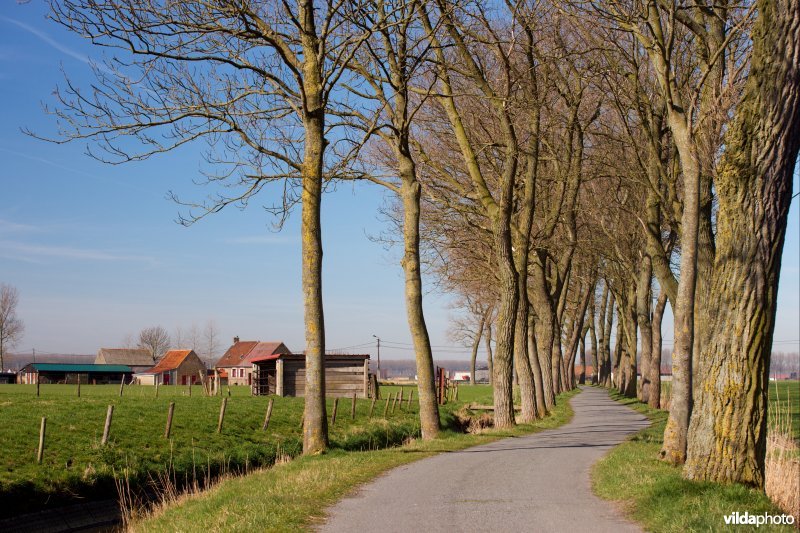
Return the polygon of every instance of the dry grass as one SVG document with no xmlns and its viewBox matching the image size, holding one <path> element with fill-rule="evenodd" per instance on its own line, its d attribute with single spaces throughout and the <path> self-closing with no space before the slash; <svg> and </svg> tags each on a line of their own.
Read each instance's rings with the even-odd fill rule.
<svg viewBox="0 0 800 533">
<path fill-rule="evenodd" d="M 775 390 L 776 400 L 769 412 L 769 426 L 767 440 L 767 452 L 765 468 L 765 490 L 770 499 L 783 510 L 795 517 L 795 523 L 800 523 L 800 448 L 794 438 L 791 403 L 791 397 L 788 393 L 785 398 L 781 398 L 776 383 Z"/>
</svg>

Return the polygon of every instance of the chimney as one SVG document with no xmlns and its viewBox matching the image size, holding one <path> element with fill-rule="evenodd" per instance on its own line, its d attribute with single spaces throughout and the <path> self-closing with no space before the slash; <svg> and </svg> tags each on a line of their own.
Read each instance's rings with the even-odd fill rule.
<svg viewBox="0 0 800 533">
<path fill-rule="evenodd" d="M 240 339 L 238 336 L 236 336 L 233 338 L 233 342 L 234 344 L 239 343 Z"/>
</svg>

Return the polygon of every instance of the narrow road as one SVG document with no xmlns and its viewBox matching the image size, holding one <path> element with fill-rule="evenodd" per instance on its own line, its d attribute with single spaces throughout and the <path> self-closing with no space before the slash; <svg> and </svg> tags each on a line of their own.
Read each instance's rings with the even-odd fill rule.
<svg viewBox="0 0 800 533">
<path fill-rule="evenodd" d="M 588 387 L 570 400 L 575 414 L 571 422 L 559 428 L 524 437 L 510 438 L 452 453 L 445 453 L 397 468 L 363 487 L 356 494 L 329 508 L 329 519 L 320 529 L 324 532 L 399 532 L 476 531 L 609 532 L 642 531 L 639 527 L 625 520 L 613 506 L 592 494 L 589 475 L 591 466 L 611 448 L 649 423 L 645 417 L 611 400 L 604 389 Z"/>
</svg>

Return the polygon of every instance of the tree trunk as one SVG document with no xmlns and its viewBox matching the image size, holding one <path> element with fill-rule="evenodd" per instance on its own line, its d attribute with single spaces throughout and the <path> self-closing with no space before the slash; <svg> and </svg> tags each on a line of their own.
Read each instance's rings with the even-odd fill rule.
<svg viewBox="0 0 800 533">
<path fill-rule="evenodd" d="M 595 294 L 593 293 L 589 303 L 589 310 L 588 312 L 590 337 L 592 354 L 592 367 L 593 371 L 591 377 L 591 384 L 595 386 L 598 382 L 598 366 L 599 362 L 598 357 L 598 340 L 596 332 L 595 313 Z"/>
<path fill-rule="evenodd" d="M 543 265 L 541 261 L 534 261 L 532 265 L 533 274 L 530 285 L 532 300 L 537 316 L 535 336 L 537 343 L 537 354 L 539 358 L 543 382 L 542 388 L 546 410 L 550 412 L 555 404 L 555 395 L 553 387 L 553 375 L 551 354 L 553 350 L 553 320 L 555 315 L 551 299 L 548 293 Z"/>
<path fill-rule="evenodd" d="M 581 369 L 578 380 L 578 385 L 584 385 L 586 382 L 586 348 L 585 337 L 588 332 L 589 327 L 584 327 L 580 340 L 580 347 L 579 345 L 580 357 Z"/>
<path fill-rule="evenodd" d="M 482 335 L 486 320 L 486 314 L 482 314 L 479 326 L 476 331 L 472 346 L 470 364 L 470 385 L 476 385 L 476 363 L 478 351 Z"/>
<path fill-rule="evenodd" d="M 661 375 L 662 341 L 662 323 L 664 311 L 668 300 L 666 291 L 661 290 L 653 313 L 651 327 L 652 330 L 651 339 L 650 383 L 650 389 L 648 401 L 651 408 L 660 409 L 661 399 Z"/>
<path fill-rule="evenodd" d="M 636 304 L 637 323 L 641 337 L 641 385 L 638 389 L 640 401 L 647 403 L 651 392 L 650 369 L 652 354 L 651 296 L 652 266 L 649 255 L 645 255 L 642 259 L 637 283 Z M 634 345 L 633 349 L 636 354 L 636 346 Z"/>
<path fill-rule="evenodd" d="M 603 291 L 600 302 L 600 312 L 598 317 L 599 335 L 599 342 L 598 365 L 596 369 L 597 377 L 597 382 L 603 386 L 608 386 L 607 381 L 608 372 L 606 368 L 606 360 L 608 352 L 608 339 L 610 335 L 610 331 L 606 326 L 606 317 L 610 292 L 607 281 L 604 281 Z"/>
<path fill-rule="evenodd" d="M 519 298 L 515 331 L 514 366 L 519 384 L 521 401 L 520 422 L 529 423 L 542 416 L 537 410 L 535 383 L 528 352 L 528 315 L 529 305 L 526 290 L 518 290 Z M 520 276 L 520 279 L 527 279 L 527 276 Z"/>
<path fill-rule="evenodd" d="M 717 224 L 717 248 L 708 304 L 708 332 L 703 332 L 701 391 L 691 423 L 685 475 L 689 479 L 734 482 L 763 487 L 767 421 L 768 372 L 776 309 L 776 298 L 787 219 L 792 195 L 792 176 L 800 146 L 800 70 L 797 59 L 800 55 L 800 2 L 796 0 L 762 0 L 757 3 L 758 18 L 752 34 L 753 50 L 750 71 L 741 101 L 725 139 L 725 151 L 720 162 L 716 185 L 719 201 Z"/>
<path fill-rule="evenodd" d="M 547 410 L 544 393 L 542 371 L 536 343 L 535 326 L 534 315 L 532 309 L 529 309 L 528 320 L 528 353 L 534 378 L 537 410 L 540 416 L 546 416 Z"/>
<path fill-rule="evenodd" d="M 305 95 L 303 120 L 305 136 L 302 172 L 302 213 L 301 217 L 302 259 L 302 279 L 306 346 L 305 361 L 305 383 L 303 445 L 303 454 L 317 454 L 325 451 L 328 445 L 328 432 L 325 399 L 325 374 L 324 370 L 325 336 L 322 291 L 322 266 L 323 252 L 320 220 L 324 153 L 326 147 L 324 91 L 318 55 L 319 41 L 316 31 L 312 0 L 305 0 L 299 4 L 299 16 L 303 29 L 301 40 L 304 53 L 303 70 L 303 88 Z"/>
<path fill-rule="evenodd" d="M 493 223 L 494 247 L 497 260 L 500 280 L 499 289 L 500 290 L 496 337 L 496 348 L 494 356 L 494 384 L 493 388 L 494 406 L 494 428 L 505 428 L 513 426 L 515 422 L 513 404 L 513 358 L 516 316 L 519 296 L 518 291 L 518 279 L 513 260 L 510 226 L 508 216 L 499 214 Z"/>
<path fill-rule="evenodd" d="M 494 384 L 493 356 L 493 352 L 491 343 L 493 338 L 492 324 L 490 321 L 486 321 L 484 340 L 485 338 L 485 346 L 487 357 L 487 363 L 490 385 Z"/>
<path fill-rule="evenodd" d="M 418 378 L 419 415 L 420 419 L 422 438 L 426 440 L 438 437 L 440 426 L 438 404 L 436 393 L 433 360 L 429 337 L 424 317 L 422 298 L 422 286 L 419 249 L 420 239 L 419 227 L 420 219 L 420 204 L 421 188 L 417 179 L 413 161 L 408 153 L 400 153 L 401 194 L 404 213 L 404 242 L 405 252 L 402 264 L 405 274 L 405 295 L 408 321 L 415 351 L 416 367 Z"/>
<path fill-rule="evenodd" d="M 620 389 L 622 386 L 622 375 L 620 370 L 625 367 L 621 365 L 621 360 L 623 355 L 625 342 L 625 322 L 627 318 L 624 307 L 624 302 L 619 298 L 617 298 L 616 309 L 617 323 L 615 335 L 615 340 L 613 361 L 611 361 L 612 371 L 612 385 Z"/>
</svg>

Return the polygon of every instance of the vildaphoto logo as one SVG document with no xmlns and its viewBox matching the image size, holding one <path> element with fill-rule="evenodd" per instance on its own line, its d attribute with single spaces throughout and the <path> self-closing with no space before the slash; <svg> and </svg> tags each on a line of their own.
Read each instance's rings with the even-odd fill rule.
<svg viewBox="0 0 800 533">
<path fill-rule="evenodd" d="M 759 528 L 762 525 L 793 525 L 795 521 L 794 515 L 788 515 L 784 514 L 778 515 L 769 515 L 768 513 L 758 514 L 752 514 L 748 512 L 741 513 L 737 511 L 725 516 L 724 521 L 726 525 L 754 525 Z"/>
</svg>

